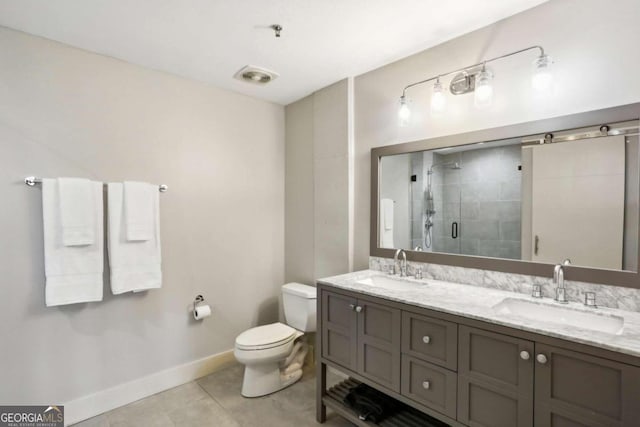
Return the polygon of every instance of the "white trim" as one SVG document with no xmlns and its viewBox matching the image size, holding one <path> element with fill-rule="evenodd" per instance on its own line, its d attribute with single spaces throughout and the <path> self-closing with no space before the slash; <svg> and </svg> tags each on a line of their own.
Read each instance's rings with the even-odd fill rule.
<svg viewBox="0 0 640 427">
<path fill-rule="evenodd" d="M 73 400 L 64 404 L 65 425 L 71 425 L 127 404 L 166 390 L 194 380 L 225 368 L 236 363 L 232 349 L 224 352 L 213 355 L 162 371 Z"/>
</svg>

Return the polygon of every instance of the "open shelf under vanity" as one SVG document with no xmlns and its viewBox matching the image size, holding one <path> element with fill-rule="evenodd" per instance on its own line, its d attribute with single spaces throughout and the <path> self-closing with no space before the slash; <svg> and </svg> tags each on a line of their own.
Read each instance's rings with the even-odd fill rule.
<svg viewBox="0 0 640 427">
<path fill-rule="evenodd" d="M 364 421 L 359 418 L 357 413 L 343 403 L 345 397 L 350 389 L 361 383 L 353 378 L 349 378 L 328 389 L 326 394 L 323 398 L 323 403 L 337 413 L 351 422 L 358 426 L 365 427 L 377 426 L 384 427 L 446 427 L 447 425 L 407 405 L 401 403 L 402 409 L 377 424 L 368 421 Z"/>
</svg>

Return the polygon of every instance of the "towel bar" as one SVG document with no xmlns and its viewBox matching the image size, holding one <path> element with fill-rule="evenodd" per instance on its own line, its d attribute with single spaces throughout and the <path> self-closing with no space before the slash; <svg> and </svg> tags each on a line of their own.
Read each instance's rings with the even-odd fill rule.
<svg viewBox="0 0 640 427">
<path fill-rule="evenodd" d="M 32 187 L 39 183 L 42 183 L 42 179 L 34 176 L 30 176 L 25 178 L 24 179 L 24 183 L 29 186 Z M 157 185 L 160 192 L 165 192 L 168 190 L 168 186 L 164 184 Z"/>
</svg>

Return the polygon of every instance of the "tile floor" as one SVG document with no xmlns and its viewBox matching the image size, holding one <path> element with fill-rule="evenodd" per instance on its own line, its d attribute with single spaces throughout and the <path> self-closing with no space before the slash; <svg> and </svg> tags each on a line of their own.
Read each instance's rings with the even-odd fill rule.
<svg viewBox="0 0 640 427">
<path fill-rule="evenodd" d="M 244 398 L 240 395 L 243 371 L 242 365 L 235 365 L 229 368 L 191 382 L 113 410 L 75 425 L 77 427 L 171 427 L 176 426 L 255 427 L 280 427 L 293 426 L 297 427 L 320 426 L 315 420 L 315 377 L 313 369 L 307 368 L 301 380 L 292 386 L 268 396 L 250 399 Z M 328 419 L 324 426 L 337 427 L 347 427 L 353 425 L 328 409 Z M 338 376 L 329 376 L 328 380 L 329 384 L 341 381 Z"/>
</svg>

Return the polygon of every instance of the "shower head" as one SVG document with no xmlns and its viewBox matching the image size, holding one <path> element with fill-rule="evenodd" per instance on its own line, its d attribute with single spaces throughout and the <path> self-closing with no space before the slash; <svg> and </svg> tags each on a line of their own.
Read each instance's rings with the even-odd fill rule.
<svg viewBox="0 0 640 427">
<path fill-rule="evenodd" d="M 446 162 L 444 163 L 440 163 L 432 164 L 428 170 L 428 174 L 432 174 L 435 167 L 446 167 L 450 169 L 458 170 L 462 168 L 458 162 Z"/>
</svg>

